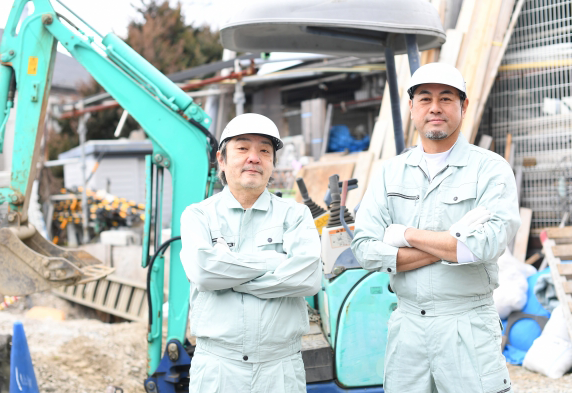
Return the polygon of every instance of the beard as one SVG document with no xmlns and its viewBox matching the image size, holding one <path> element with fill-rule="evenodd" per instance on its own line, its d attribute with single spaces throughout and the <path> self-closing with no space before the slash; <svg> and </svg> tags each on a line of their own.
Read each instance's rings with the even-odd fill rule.
<svg viewBox="0 0 572 393">
<path fill-rule="evenodd" d="M 430 140 L 441 140 L 445 139 L 449 136 L 447 132 L 440 130 L 437 130 L 433 131 L 428 131 L 425 133 L 425 137 Z"/>
</svg>

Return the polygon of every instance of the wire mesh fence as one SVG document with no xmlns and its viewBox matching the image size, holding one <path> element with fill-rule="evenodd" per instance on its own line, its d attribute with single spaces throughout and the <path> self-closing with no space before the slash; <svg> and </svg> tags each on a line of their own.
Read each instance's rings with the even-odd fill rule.
<svg viewBox="0 0 572 393">
<path fill-rule="evenodd" d="M 572 191 L 572 0 L 527 0 L 523 7 L 487 102 L 479 129 L 480 134 L 491 135 L 494 139 L 494 150 L 504 156 L 508 134 L 512 134 L 513 163 L 515 167 L 523 165 L 523 174 L 521 206 L 533 208 L 532 229 L 559 225 L 565 213 L 570 211 L 570 202 Z M 570 224 L 569 218 L 564 224 Z"/>
</svg>

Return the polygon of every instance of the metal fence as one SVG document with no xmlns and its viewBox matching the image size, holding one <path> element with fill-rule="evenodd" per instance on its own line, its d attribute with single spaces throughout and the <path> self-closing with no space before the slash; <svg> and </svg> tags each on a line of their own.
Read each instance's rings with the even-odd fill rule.
<svg viewBox="0 0 572 393">
<path fill-rule="evenodd" d="M 559 225 L 565 212 L 569 212 L 572 193 L 572 85 L 571 77 L 572 65 L 572 0 L 527 0 L 523 7 L 503 60 L 496 80 L 486 105 L 479 130 L 481 134 L 491 135 L 494 139 L 494 150 L 504 156 L 508 133 L 512 134 L 513 164 L 515 168 L 523 164 L 523 174 L 521 206 L 533 208 L 532 229 Z M 568 217 L 564 224 L 571 224 Z"/>
</svg>

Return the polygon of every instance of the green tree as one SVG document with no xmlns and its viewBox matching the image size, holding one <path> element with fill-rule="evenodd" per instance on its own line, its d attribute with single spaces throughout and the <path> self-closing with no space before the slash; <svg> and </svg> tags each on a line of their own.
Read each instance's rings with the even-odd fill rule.
<svg viewBox="0 0 572 393">
<path fill-rule="evenodd" d="M 144 22 L 140 23 L 133 21 L 129 24 L 126 42 L 158 69 L 163 73 L 168 74 L 221 59 L 223 49 L 219 41 L 219 32 L 213 33 L 207 25 L 201 28 L 194 28 L 185 24 L 180 2 L 173 9 L 166 0 L 159 4 L 156 0 L 152 0 L 148 3 L 143 3 L 143 7 L 137 9 L 143 18 Z"/>
</svg>

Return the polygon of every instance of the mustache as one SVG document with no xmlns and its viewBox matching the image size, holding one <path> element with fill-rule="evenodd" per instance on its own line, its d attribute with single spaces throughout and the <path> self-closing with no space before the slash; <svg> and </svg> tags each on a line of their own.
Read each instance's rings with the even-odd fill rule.
<svg viewBox="0 0 572 393">
<path fill-rule="evenodd" d="M 263 171 L 261 167 L 254 165 L 250 165 L 243 167 L 242 172 L 247 171 L 255 171 L 261 174 L 263 174 Z"/>
<path fill-rule="evenodd" d="M 434 117 L 426 117 L 425 120 L 427 122 L 429 122 L 433 120 L 437 120 L 448 121 L 448 118 L 444 117 L 436 117 L 432 116 Z"/>
</svg>

